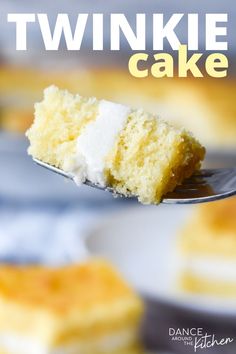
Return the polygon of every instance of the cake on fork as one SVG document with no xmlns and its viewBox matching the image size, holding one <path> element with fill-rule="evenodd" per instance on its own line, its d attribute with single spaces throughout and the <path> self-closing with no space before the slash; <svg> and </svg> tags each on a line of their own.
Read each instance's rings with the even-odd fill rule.
<svg viewBox="0 0 236 354">
<path fill-rule="evenodd" d="M 98 100 L 94 98 L 85 98 L 78 95 L 72 95 L 67 91 L 59 90 L 56 86 L 51 86 L 44 91 L 44 97 L 43 101 L 35 105 L 35 121 L 27 133 L 30 143 L 28 151 L 33 157 L 59 168 L 74 175 L 76 182 L 80 184 L 88 180 L 103 187 L 110 186 L 117 192 L 127 196 L 137 196 L 140 202 L 147 204 L 151 203 L 158 204 L 166 193 L 172 190 L 186 178 L 192 175 L 194 171 L 200 167 L 201 160 L 204 158 L 205 150 L 191 134 L 183 129 L 177 128 L 155 116 L 140 109 L 138 110 L 104 100 Z"/>
<path fill-rule="evenodd" d="M 103 260 L 90 260 L 83 264 L 71 265 L 58 268 L 49 268 L 41 266 L 14 266 L 0 265 L 0 353 L 9 354 L 114 354 L 130 354 L 139 352 L 138 333 L 141 316 L 143 309 L 141 301 L 110 265 Z"/>
</svg>

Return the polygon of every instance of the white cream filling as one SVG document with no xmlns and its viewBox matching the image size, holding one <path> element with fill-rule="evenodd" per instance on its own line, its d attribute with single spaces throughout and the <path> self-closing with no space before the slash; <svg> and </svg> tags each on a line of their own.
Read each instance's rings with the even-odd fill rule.
<svg viewBox="0 0 236 354">
<path fill-rule="evenodd" d="M 30 338 L 29 337 L 13 333 L 0 333 L 0 348 L 4 350 L 10 354 L 82 354 L 91 353 L 91 351 L 95 350 L 100 352 L 109 353 L 117 349 L 121 349 L 126 347 L 134 343 L 137 336 L 136 330 L 132 328 L 130 329 L 124 329 L 112 334 L 99 337 L 95 338 L 89 338 L 89 340 L 79 340 L 76 342 L 72 342 L 64 346 L 58 347 L 51 349 L 39 342 L 39 340 Z"/>
<path fill-rule="evenodd" d="M 75 180 L 77 184 L 84 183 L 86 179 L 94 183 L 102 186 L 106 186 L 106 180 L 104 174 L 105 164 L 105 160 L 109 153 L 112 149 L 120 132 L 122 131 L 126 122 L 131 109 L 122 105 L 113 103 L 108 101 L 102 100 L 99 104 L 97 119 L 88 124 L 87 125 L 82 133 L 77 140 L 77 145 L 76 166 L 73 173 L 75 174 Z"/>
<path fill-rule="evenodd" d="M 183 268 L 194 275 L 208 280 L 221 281 L 236 282 L 236 260 L 221 259 L 214 257 L 196 257 L 189 259 L 183 264 Z"/>
<path fill-rule="evenodd" d="M 48 352 L 46 346 L 36 339 L 18 334 L 16 333 L 1 332 L 0 335 L 0 346 L 1 350 L 5 351 L 10 354 L 47 354 Z"/>
</svg>

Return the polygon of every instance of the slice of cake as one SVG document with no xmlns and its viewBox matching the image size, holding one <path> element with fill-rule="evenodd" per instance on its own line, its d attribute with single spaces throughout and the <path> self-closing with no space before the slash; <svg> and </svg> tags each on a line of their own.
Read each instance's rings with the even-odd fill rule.
<svg viewBox="0 0 236 354">
<path fill-rule="evenodd" d="M 103 100 L 99 101 L 93 97 L 89 99 L 60 90 L 53 85 L 45 90 L 43 102 L 35 104 L 35 119 L 32 127 L 28 130 L 27 135 L 30 141 L 29 154 L 36 158 L 73 174 L 78 184 L 83 183 L 86 179 L 96 184 L 113 187 L 116 192 L 129 196 L 137 196 L 142 203 L 159 203 L 163 195 L 172 190 L 186 178 L 199 168 L 201 160 L 204 158 L 205 150 L 191 134 L 182 129 L 178 129 L 153 115 L 140 110 L 134 110 L 122 105 Z"/>
<path fill-rule="evenodd" d="M 139 352 L 138 335 L 140 320 L 142 312 L 142 304 L 140 300 L 114 270 L 105 261 L 94 260 L 80 265 L 72 265 L 60 268 L 48 268 L 41 266 L 0 266 L 0 353 L 9 354 L 50 354 L 54 353 L 67 354 L 114 354 L 129 354 Z"/>
<path fill-rule="evenodd" d="M 225 200 L 207 204 L 197 207 L 192 218 L 185 227 L 180 236 L 180 245 L 182 264 L 182 268 L 180 276 L 180 286 L 182 290 L 195 294 L 211 295 L 236 298 L 236 204 L 236 198 L 231 198 Z"/>
</svg>

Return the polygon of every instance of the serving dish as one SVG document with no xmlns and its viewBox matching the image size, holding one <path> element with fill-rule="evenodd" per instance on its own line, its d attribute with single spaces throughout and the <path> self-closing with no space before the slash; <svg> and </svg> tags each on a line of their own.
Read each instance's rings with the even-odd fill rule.
<svg viewBox="0 0 236 354">
<path fill-rule="evenodd" d="M 142 329 L 142 336 L 146 347 L 155 350 L 165 349 L 176 354 L 190 354 L 194 352 L 193 345 L 184 345 L 182 340 L 172 340 L 169 334 L 170 328 L 181 329 L 201 328 L 203 332 L 219 338 L 235 337 L 236 329 L 236 299 L 230 301 L 219 298 L 189 295 L 180 292 L 176 287 L 180 265 L 176 247 L 178 232 L 192 211 L 190 206 L 161 205 L 157 207 L 149 206 L 133 206 L 111 214 L 102 219 L 87 232 L 86 241 L 87 250 L 94 256 L 101 256 L 110 260 L 122 274 L 137 290 L 142 296 L 146 305 L 146 309 Z M 232 342 L 229 346 L 208 348 L 207 354 L 223 353 L 235 353 L 236 343 Z"/>
<path fill-rule="evenodd" d="M 115 265 L 128 280 L 146 299 L 172 306 L 176 308 L 206 315 L 227 317 L 236 319 L 236 298 L 231 301 L 222 298 L 183 294 L 177 289 L 178 276 L 181 265 L 177 250 L 177 242 L 178 232 L 191 214 L 192 210 L 192 206 L 185 206 L 162 205 L 158 206 L 133 206 L 112 214 L 101 221 L 89 231 L 86 240 L 86 244 L 89 251 L 92 255 L 97 255 L 105 257 L 112 261 Z"/>
</svg>

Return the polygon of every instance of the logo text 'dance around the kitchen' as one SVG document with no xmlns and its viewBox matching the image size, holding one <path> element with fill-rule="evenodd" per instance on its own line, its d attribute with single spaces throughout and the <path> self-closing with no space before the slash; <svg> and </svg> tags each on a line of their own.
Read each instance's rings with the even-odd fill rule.
<svg viewBox="0 0 236 354">
<path fill-rule="evenodd" d="M 201 328 L 197 328 L 193 327 L 194 328 L 169 328 L 169 337 L 171 341 L 182 343 L 185 346 L 193 347 L 192 348 L 195 353 L 199 350 L 203 350 L 215 347 L 221 347 L 233 343 L 234 338 L 230 337 L 220 338 L 214 334 L 208 333 Z"/>
<path fill-rule="evenodd" d="M 34 25 L 39 27 L 45 50 L 54 51 L 58 50 L 63 37 L 68 51 L 78 51 L 88 44 L 84 38 L 86 30 L 92 32 L 91 50 L 100 51 L 107 49 L 111 51 L 118 51 L 122 49 L 122 45 L 128 46 L 132 52 L 127 64 L 130 74 L 135 77 L 142 78 L 152 75 L 157 78 L 178 76 L 187 77 L 190 73 L 195 77 L 202 77 L 206 75 L 217 78 L 227 77 L 229 63 L 225 53 L 228 49 L 227 32 L 228 15 L 224 13 L 210 13 L 204 15 L 204 26 L 199 26 L 199 15 L 195 13 L 188 14 L 178 13 L 173 14 L 167 18 L 163 14 L 157 13 L 150 15 L 141 13 L 133 15 L 132 22 L 122 13 L 109 14 L 109 21 L 104 21 L 105 15 L 101 13 L 91 14 L 82 13 L 77 15 L 77 20 L 71 25 L 70 16 L 64 13 L 58 14 L 53 26 L 46 13 L 32 13 L 23 14 L 11 13 L 7 18 L 9 25 L 15 26 L 16 40 L 16 50 L 23 51 L 28 49 L 27 34 Z M 182 26 L 182 20 L 187 23 L 186 33 L 187 43 L 181 43 L 178 34 L 179 26 Z M 204 37 L 204 48 L 200 47 L 198 39 Z M 147 49 L 147 43 L 151 41 L 151 51 Z M 168 52 L 164 52 L 164 48 L 167 43 L 169 47 Z M 109 44 L 105 43 L 104 37 L 109 38 Z M 151 24 L 152 31 L 147 31 L 147 26 L 149 29 Z M 108 31 L 109 36 L 103 36 Z"/>
</svg>

